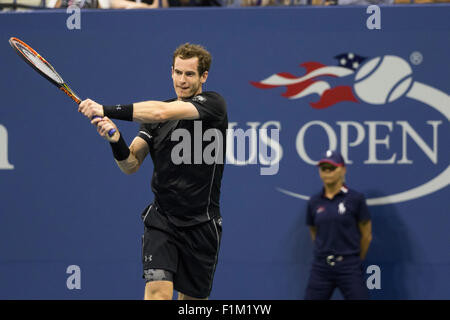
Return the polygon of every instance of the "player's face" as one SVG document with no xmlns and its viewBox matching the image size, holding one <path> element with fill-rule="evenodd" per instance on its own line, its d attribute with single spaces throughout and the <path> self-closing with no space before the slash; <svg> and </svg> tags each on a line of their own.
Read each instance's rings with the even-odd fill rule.
<svg viewBox="0 0 450 320">
<path fill-rule="evenodd" d="M 330 185 L 331 184 L 335 184 L 343 181 L 346 172 L 346 168 L 344 167 L 337 167 L 327 163 L 326 163 L 319 165 L 319 174 L 324 184 Z"/>
<path fill-rule="evenodd" d="M 194 57 L 189 59 L 181 59 L 180 57 L 176 57 L 172 69 L 172 76 L 174 88 L 177 95 L 178 99 L 184 98 L 188 98 L 198 94 L 202 92 L 202 85 L 206 80 L 208 74 L 207 70 L 203 75 L 199 75 L 198 70 L 198 58 Z"/>
</svg>

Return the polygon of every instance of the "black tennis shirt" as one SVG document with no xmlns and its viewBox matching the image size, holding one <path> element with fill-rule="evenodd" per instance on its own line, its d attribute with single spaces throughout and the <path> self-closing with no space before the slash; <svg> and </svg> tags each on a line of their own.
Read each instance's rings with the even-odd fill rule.
<svg viewBox="0 0 450 320">
<path fill-rule="evenodd" d="M 218 93 L 209 91 L 201 93 L 183 101 L 192 103 L 197 109 L 200 116 L 197 120 L 172 120 L 162 123 L 141 124 L 138 136 L 148 143 L 150 154 L 154 164 L 154 169 L 151 186 L 155 197 L 155 201 L 162 213 L 167 215 L 169 220 L 177 226 L 190 226 L 211 220 L 220 216 L 220 191 L 226 153 L 226 132 L 228 125 L 228 120 L 225 100 Z M 165 102 L 176 101 L 172 99 Z"/>
</svg>

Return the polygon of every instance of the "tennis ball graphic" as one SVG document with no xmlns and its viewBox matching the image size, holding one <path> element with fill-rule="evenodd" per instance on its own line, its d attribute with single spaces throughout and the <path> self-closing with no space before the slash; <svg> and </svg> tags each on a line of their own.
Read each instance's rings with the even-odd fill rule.
<svg viewBox="0 0 450 320">
<path fill-rule="evenodd" d="M 412 83 L 412 70 L 409 64 L 403 59 L 397 56 L 385 55 L 387 56 L 373 58 L 363 65 L 358 71 L 355 77 L 354 89 L 358 97 L 364 102 L 372 104 L 384 104 L 388 102 L 392 102 L 404 95 L 408 90 Z"/>
</svg>

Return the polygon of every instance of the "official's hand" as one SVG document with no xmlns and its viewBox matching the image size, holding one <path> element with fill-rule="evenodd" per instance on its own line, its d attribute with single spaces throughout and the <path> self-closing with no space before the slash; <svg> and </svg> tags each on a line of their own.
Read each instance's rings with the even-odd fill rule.
<svg viewBox="0 0 450 320">
<path fill-rule="evenodd" d="M 104 115 L 103 110 L 103 106 L 90 99 L 85 99 L 87 100 L 82 101 L 79 105 L 78 111 L 90 119 L 91 119 L 96 116 L 103 117 Z"/>
<path fill-rule="evenodd" d="M 97 130 L 100 136 L 104 137 L 107 140 L 114 143 L 118 141 L 120 137 L 120 135 L 117 126 L 107 117 L 97 117 L 91 120 L 91 124 L 97 126 Z M 110 137 L 108 133 L 111 129 L 115 129 L 115 130 L 114 134 Z"/>
</svg>

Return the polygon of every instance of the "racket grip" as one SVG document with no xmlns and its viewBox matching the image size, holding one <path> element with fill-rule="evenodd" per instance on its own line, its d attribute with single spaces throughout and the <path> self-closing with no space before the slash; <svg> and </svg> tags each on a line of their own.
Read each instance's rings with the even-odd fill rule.
<svg viewBox="0 0 450 320">
<path fill-rule="evenodd" d="M 112 137 L 113 135 L 116 131 L 115 129 L 111 129 L 108 133 L 109 137 Z"/>
<path fill-rule="evenodd" d="M 110 130 L 109 130 L 108 134 L 110 138 L 111 137 L 113 136 L 113 135 L 116 131 L 114 128 Z M 92 119 L 99 118 L 101 117 L 99 116 L 96 116 L 92 117 Z"/>
</svg>

